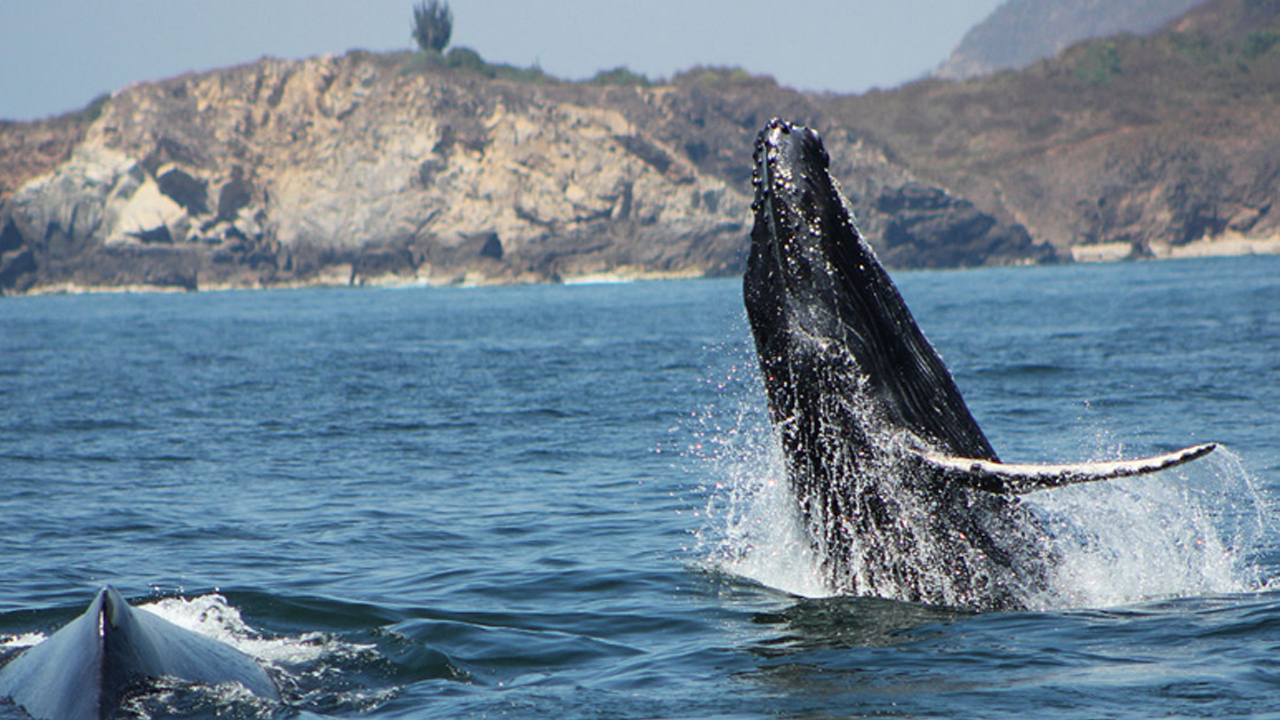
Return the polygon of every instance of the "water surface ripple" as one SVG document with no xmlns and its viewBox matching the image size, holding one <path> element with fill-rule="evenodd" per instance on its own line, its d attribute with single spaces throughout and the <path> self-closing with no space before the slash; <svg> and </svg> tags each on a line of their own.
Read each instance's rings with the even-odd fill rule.
<svg viewBox="0 0 1280 720">
<path fill-rule="evenodd" d="M 1280 257 L 1154 263 L 898 274 L 903 292 L 1000 454 L 1011 461 L 1077 460 L 1152 453 L 1210 439 L 1226 443 L 1222 457 L 1182 472 L 1048 494 L 1032 501 L 1071 551 L 1057 593 L 1035 612 L 982 615 L 864 598 L 827 598 L 810 582 L 807 550 L 792 530 L 736 280 L 475 289 L 335 290 L 4 298 L 0 310 L 0 663 L 83 611 L 97 586 L 107 582 L 156 613 L 228 641 L 265 661 L 285 692 L 286 704 L 267 703 L 227 689 L 169 685 L 130 701 L 132 717 L 394 718 L 1243 717 L 1274 713 L 1280 698 L 1280 594 L 1267 588 L 1280 569 L 1280 544 L 1270 507 L 1280 489 Z M 22 717 L 12 705 L 0 705 L 0 718 Z"/>
</svg>

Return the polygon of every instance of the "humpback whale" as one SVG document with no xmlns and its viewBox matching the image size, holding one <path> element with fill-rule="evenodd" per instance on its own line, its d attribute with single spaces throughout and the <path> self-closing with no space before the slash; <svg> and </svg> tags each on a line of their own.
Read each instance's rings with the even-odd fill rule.
<svg viewBox="0 0 1280 720">
<path fill-rule="evenodd" d="M 782 444 L 789 484 L 822 566 L 823 578 L 834 592 L 978 609 L 1018 609 L 1049 587 L 1055 556 L 1047 530 L 1017 496 L 1034 490 L 1155 472 L 1205 456 L 1217 446 L 1205 444 L 1150 458 L 1114 462 L 1046 465 L 1002 463 L 970 412 L 946 366 L 920 330 L 894 284 L 855 225 L 852 211 L 829 170 L 829 158 L 816 131 L 775 118 L 759 134 L 754 152 L 754 222 L 743 294 L 766 391 L 771 421 Z"/>
<path fill-rule="evenodd" d="M 125 695 L 150 679 L 166 677 L 210 685 L 237 682 L 260 697 L 277 700 L 281 697 L 275 683 L 254 659 L 226 644 L 175 625 L 148 612 L 132 609 L 116 590 L 107 585 L 98 592 L 86 612 L 0 668 L 0 697 L 7 697 L 37 720 L 96 720 L 113 716 Z"/>
</svg>

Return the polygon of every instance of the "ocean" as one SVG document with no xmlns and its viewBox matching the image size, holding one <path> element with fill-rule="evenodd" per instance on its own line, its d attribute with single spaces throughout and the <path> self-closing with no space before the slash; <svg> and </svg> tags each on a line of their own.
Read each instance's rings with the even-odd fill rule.
<svg viewBox="0 0 1280 720">
<path fill-rule="evenodd" d="M 1275 509 L 1280 488 L 1280 256 L 1137 263 L 896 273 L 895 278 L 925 333 L 946 360 L 977 419 L 1004 460 L 1060 462 L 1153 454 L 1204 441 L 1224 444 L 1209 458 L 1157 475 L 1035 493 L 1027 501 L 1053 530 L 1065 558 L 1050 594 L 1028 612 L 982 613 L 825 593 L 787 493 L 736 279 L 522 287 L 299 290 L 0 298 L 0 664 L 81 613 L 104 583 L 161 617 L 219 638 L 260 659 L 283 690 L 284 702 L 262 701 L 236 689 L 163 682 L 127 702 L 127 718 L 1025 718 L 1280 717 L 1280 542 Z M 24 716 L 13 704 L 0 703 L 0 719 Z"/>
</svg>

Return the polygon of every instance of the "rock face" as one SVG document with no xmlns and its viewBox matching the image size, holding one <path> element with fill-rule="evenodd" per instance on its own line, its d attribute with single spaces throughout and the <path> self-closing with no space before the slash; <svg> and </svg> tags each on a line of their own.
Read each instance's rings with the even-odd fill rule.
<svg viewBox="0 0 1280 720">
<path fill-rule="evenodd" d="M 61 158 L 30 169 L 0 202 L 0 229 L 4 234 L 0 291 L 47 291 L 105 287 L 200 288 L 327 284 L 547 281 L 582 275 L 701 275 L 739 272 L 744 262 L 753 133 L 774 113 L 811 121 L 821 114 L 812 98 L 737 72 L 697 68 L 667 87 L 651 88 L 509 82 L 462 70 L 424 65 L 410 56 L 357 53 L 292 62 L 277 60 L 128 87 L 103 104 L 93 122 L 78 127 Z M 978 211 L 936 188 L 949 201 L 911 208 L 911 227 L 891 254 L 906 266 L 961 265 L 1044 257 L 1039 249 L 1020 255 L 1001 235 L 999 252 L 987 250 L 992 233 L 1025 237 Z M 835 127 L 833 147 L 864 203 L 859 210 L 874 225 L 883 211 L 874 199 L 918 179 L 875 144 L 852 131 Z"/>
<path fill-rule="evenodd" d="M 427 64 L 417 55 L 352 54 L 299 61 L 274 60 L 132 86 L 74 116 L 40 123 L 0 123 L 0 293 L 131 287 L 190 289 L 330 284 L 536 282 L 586 276 L 714 275 L 741 272 L 745 258 L 754 136 L 773 115 L 822 129 L 833 166 L 864 230 L 885 262 L 894 267 L 946 267 L 1171 255 L 1280 246 L 1280 216 L 1273 211 L 1280 187 L 1280 1 L 1213 0 L 1147 37 L 1125 36 L 1082 43 L 1027 69 L 958 83 L 931 80 L 861 96 L 805 95 L 735 69 L 695 68 L 657 88 L 504 79 L 484 69 Z"/>
<path fill-rule="evenodd" d="M 1040 59 L 1053 57 L 1076 42 L 1123 33 L 1147 34 L 1206 0 L 1008 0 L 966 34 L 947 60 L 932 73 L 937 79 L 962 80 L 987 75 L 1003 69 L 1021 69 Z"/>
<path fill-rule="evenodd" d="M 134 274 L 132 283 L 202 287 L 271 285 L 337 276 L 344 282 L 375 282 L 389 278 L 435 280 L 522 280 L 624 268 L 648 271 L 713 270 L 735 264 L 747 209 L 743 194 L 717 178 L 696 172 L 614 110 L 552 101 L 532 87 L 427 72 L 410 74 L 376 56 L 357 54 L 295 62 L 265 60 L 254 65 L 131 87 L 115 95 L 64 163 L 20 187 L 7 201 L 5 229 L 40 269 L 40 284 L 117 285 L 124 279 L 103 268 L 136 262 L 158 269 Z M 31 264 L 9 261 L 9 280 Z"/>
<path fill-rule="evenodd" d="M 1035 243 L 1022 225 L 1003 225 L 993 216 L 980 210 L 969 200 L 958 198 L 942 189 L 911 182 L 903 187 L 885 190 L 874 200 L 880 222 L 866 229 L 880 239 L 882 260 L 898 267 L 937 268 L 1053 261 L 1055 253 L 1050 246 Z"/>
<path fill-rule="evenodd" d="M 740 272 L 744 262 L 753 138 L 768 119 L 777 115 L 822 130 L 833 164 L 862 226 L 886 264 L 897 267 L 945 267 L 1280 249 L 1280 215 L 1272 211 L 1280 191 L 1280 1 L 1212 0 L 1147 37 L 1125 36 L 1082 43 L 1024 70 L 956 83 L 930 80 L 862 96 L 806 95 L 736 70 L 697 67 L 658 87 L 519 81 L 477 68 L 434 65 L 417 56 L 362 53 L 297 61 L 274 60 L 132 86 L 74 116 L 36 123 L 0 123 L 0 293 L 131 287 L 188 289 L 316 284 L 537 282 L 582 276 L 708 275 Z M 1060 0 L 1053 13 L 1105 12 L 1093 18 L 1142 18 L 1148 26 L 1190 0 Z M 1001 12 L 1048 12 L 1037 0 L 1018 0 Z"/>
</svg>

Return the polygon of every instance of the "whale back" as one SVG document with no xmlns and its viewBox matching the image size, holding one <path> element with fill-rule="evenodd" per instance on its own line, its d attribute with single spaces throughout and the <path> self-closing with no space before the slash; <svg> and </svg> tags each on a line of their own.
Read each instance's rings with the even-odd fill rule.
<svg viewBox="0 0 1280 720">
<path fill-rule="evenodd" d="M 99 630 L 105 592 L 99 592 L 85 612 L 38 645 L 28 649 L 0 670 L 0 697 L 9 697 L 35 719 L 58 718 L 64 720 L 96 720 L 101 717 L 104 649 Z"/>
<path fill-rule="evenodd" d="M 38 720 L 97 720 L 114 714 L 122 695 L 142 682 L 166 676 L 207 685 L 238 683 L 260 697 L 279 700 L 279 692 L 271 678 L 254 659 L 227 644 L 180 627 L 150 613 L 130 607 L 114 588 L 102 587 L 85 612 L 39 644 L 28 649 L 0 670 L 0 697 L 7 696 Z"/>
</svg>

